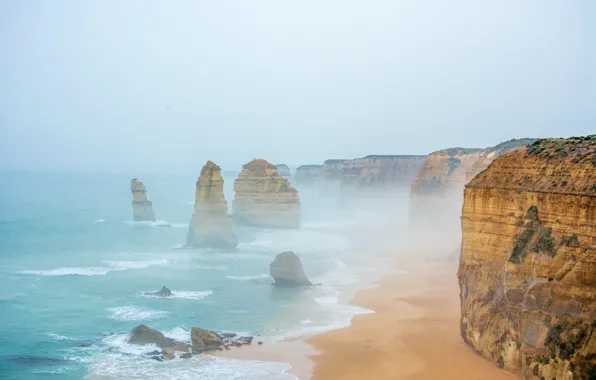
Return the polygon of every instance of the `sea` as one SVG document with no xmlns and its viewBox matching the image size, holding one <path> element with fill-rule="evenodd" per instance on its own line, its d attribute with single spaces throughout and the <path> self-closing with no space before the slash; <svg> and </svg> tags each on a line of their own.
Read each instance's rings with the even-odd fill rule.
<svg viewBox="0 0 596 380">
<path fill-rule="evenodd" d="M 156 347 L 127 344 L 131 328 L 144 324 L 180 341 L 190 342 L 190 329 L 195 326 L 217 331 L 251 335 L 270 345 L 348 326 L 354 315 L 373 312 L 350 304 L 350 300 L 358 290 L 374 286 L 385 275 L 400 272 L 390 265 L 390 253 L 403 248 L 407 237 L 399 235 L 407 223 L 407 189 L 387 199 L 379 196 L 356 201 L 343 199 L 336 189 L 299 189 L 302 207 L 302 227 L 298 229 L 237 228 L 240 243 L 235 251 L 208 249 L 182 250 L 192 212 L 197 173 L 179 174 L 106 174 L 6 172 L 0 174 L 0 379 L 188 379 L 294 379 L 287 371 L 290 364 L 220 358 L 205 355 L 160 362 L 145 356 Z M 300 256 L 307 275 L 317 286 L 306 288 L 276 288 L 269 274 L 269 265 L 277 253 L 291 249 Z M 132 221 L 130 179 L 137 176 L 146 186 L 156 214 L 157 222 L 137 223 Z M 232 213 L 233 181 L 238 172 L 224 172 L 224 191 Z M 173 291 L 172 298 L 150 297 L 143 293 L 159 290 L 164 285 Z"/>
</svg>

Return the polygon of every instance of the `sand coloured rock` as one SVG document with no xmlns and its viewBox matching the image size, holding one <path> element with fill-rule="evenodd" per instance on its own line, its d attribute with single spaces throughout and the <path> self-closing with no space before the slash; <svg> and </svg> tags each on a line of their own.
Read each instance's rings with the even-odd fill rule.
<svg viewBox="0 0 596 380">
<path fill-rule="evenodd" d="M 146 188 L 142 182 L 135 178 L 131 180 L 131 190 L 133 198 L 132 202 L 133 210 L 133 221 L 155 221 L 155 216 L 154 211 L 152 207 L 152 202 L 148 201 L 146 195 Z"/>
<path fill-rule="evenodd" d="M 301 216 L 300 200 L 298 192 L 287 179 L 282 177 L 275 166 L 262 159 L 255 159 L 244 165 L 234 184 L 235 197 L 233 202 L 234 216 L 235 223 L 256 227 L 275 228 L 299 228 Z"/>
<path fill-rule="evenodd" d="M 465 187 L 462 218 L 462 243 L 458 275 L 461 301 L 461 336 L 477 353 L 512 372 L 518 372 L 531 379 L 587 379 L 596 373 L 596 135 L 581 138 L 539 140 L 530 146 L 504 154 L 492 162 L 487 169 L 474 177 Z"/>
<path fill-rule="evenodd" d="M 221 175 L 221 168 L 210 160 L 203 167 L 200 175 L 196 183 L 196 188 L 194 210 L 189 226 L 186 245 L 189 247 L 206 247 L 227 249 L 235 248 L 238 243 L 233 224 L 231 219 L 228 215 L 228 207 L 224 196 L 223 189 L 224 181 Z"/>
</svg>

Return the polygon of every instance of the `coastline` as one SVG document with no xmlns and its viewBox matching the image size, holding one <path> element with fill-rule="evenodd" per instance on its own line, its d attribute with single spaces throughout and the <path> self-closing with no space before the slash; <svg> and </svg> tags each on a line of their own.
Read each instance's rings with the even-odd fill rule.
<svg viewBox="0 0 596 380">
<path fill-rule="evenodd" d="M 382 279 L 376 288 L 358 291 L 350 304 L 375 311 L 373 314 L 355 315 L 349 327 L 322 333 L 305 338 L 274 343 L 266 342 L 261 346 L 246 347 L 212 354 L 221 357 L 289 363 L 292 367 L 285 372 L 302 380 L 357 379 L 375 379 L 434 380 L 438 378 L 457 380 L 514 380 L 523 378 L 499 368 L 493 363 L 475 354 L 461 339 L 459 332 L 459 289 L 456 276 L 457 266 L 445 258 L 428 258 L 409 263 L 395 259 L 396 267 L 407 270 L 407 274 L 390 275 Z"/>
</svg>

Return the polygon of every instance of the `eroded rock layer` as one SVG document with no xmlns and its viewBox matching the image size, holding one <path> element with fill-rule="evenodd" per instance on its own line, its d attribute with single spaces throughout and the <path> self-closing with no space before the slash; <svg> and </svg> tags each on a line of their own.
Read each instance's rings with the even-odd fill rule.
<svg viewBox="0 0 596 380">
<path fill-rule="evenodd" d="M 223 189 L 224 181 L 221 175 L 221 170 L 219 166 L 209 160 L 203 167 L 199 178 L 196 183 L 196 193 L 194 207 L 194 211 L 189 226 L 189 231 L 187 235 L 187 246 L 192 247 L 235 248 L 237 244 L 237 239 L 233 225 L 232 220 L 228 215 L 228 207 L 224 196 Z"/>
<path fill-rule="evenodd" d="M 523 139 L 513 139 L 499 144 L 484 151 L 480 156 L 466 171 L 466 183 L 488 167 L 492 161 L 501 155 L 521 147 L 533 144 L 537 139 L 525 138 Z"/>
<path fill-rule="evenodd" d="M 523 373 L 526 378 L 567 380 L 592 378 L 596 371 L 596 136 L 580 138 L 540 140 L 527 148 L 521 148 L 499 157 L 465 186 L 462 218 L 462 243 L 458 275 L 461 301 L 461 336 L 479 354 L 510 371 Z"/>
<path fill-rule="evenodd" d="M 262 159 L 256 159 L 244 165 L 234 184 L 235 197 L 233 203 L 234 219 L 237 223 L 251 226 L 271 228 L 299 228 L 301 216 L 300 202 L 298 192 L 289 181 L 281 176 L 275 166 Z"/>
<path fill-rule="evenodd" d="M 341 190 L 342 194 L 347 195 L 352 195 L 368 191 L 391 190 L 401 187 L 407 187 L 415 177 L 418 170 L 423 164 L 426 156 L 412 155 L 370 155 L 363 158 L 342 161 Z"/>
<path fill-rule="evenodd" d="M 142 182 L 135 178 L 131 180 L 131 189 L 133 200 L 132 199 L 133 215 L 133 221 L 155 221 L 155 216 L 154 211 L 152 207 L 152 202 L 148 201 L 146 195 L 146 188 Z"/>
</svg>

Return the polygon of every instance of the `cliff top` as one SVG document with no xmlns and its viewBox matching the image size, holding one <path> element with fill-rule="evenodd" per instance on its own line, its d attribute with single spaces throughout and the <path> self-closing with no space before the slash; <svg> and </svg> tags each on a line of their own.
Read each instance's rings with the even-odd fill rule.
<svg viewBox="0 0 596 380">
<path fill-rule="evenodd" d="M 324 161 L 324 164 L 335 164 L 342 163 L 348 160 L 346 159 L 329 159 Z"/>
<path fill-rule="evenodd" d="M 501 188 L 552 193 L 574 194 L 596 196 L 596 135 L 582 137 L 543 139 L 538 140 L 528 147 L 523 147 L 500 156 L 489 165 L 488 169 L 474 177 L 465 188 Z"/>
<path fill-rule="evenodd" d="M 306 165 L 302 165 L 297 168 L 297 170 L 304 169 L 308 169 L 323 168 L 323 165 L 313 164 L 308 164 Z"/>
<path fill-rule="evenodd" d="M 527 148 L 527 155 L 530 157 L 537 157 L 540 159 L 550 160 L 555 159 L 564 160 L 571 159 L 574 163 L 578 163 L 590 160 L 593 165 L 596 165 L 596 157 L 594 154 L 596 150 L 596 135 L 587 135 L 589 136 L 564 138 L 550 138 L 537 140 Z"/>
<path fill-rule="evenodd" d="M 433 152 L 429 155 L 442 155 L 447 154 L 448 156 L 463 155 L 477 153 L 485 151 L 485 149 L 479 148 L 470 148 L 456 147 L 452 147 L 454 148 L 443 149 Z"/>
<path fill-rule="evenodd" d="M 425 155 L 368 155 L 363 158 L 377 158 L 396 159 L 405 159 L 420 158 L 424 158 L 427 156 Z"/>
<path fill-rule="evenodd" d="M 275 164 L 274 166 L 278 168 L 280 168 L 289 169 L 288 165 L 284 164 Z"/>
<path fill-rule="evenodd" d="M 493 151 L 501 151 L 511 149 L 515 149 L 524 146 L 530 145 L 537 141 L 537 139 L 535 138 L 521 138 L 519 139 L 512 139 L 501 143 L 493 147 L 488 149 L 488 150 Z"/>
<path fill-rule="evenodd" d="M 243 166 L 244 169 L 275 169 L 278 168 L 267 161 L 268 160 L 262 159 L 258 159 L 256 158 L 251 161 Z"/>
</svg>

